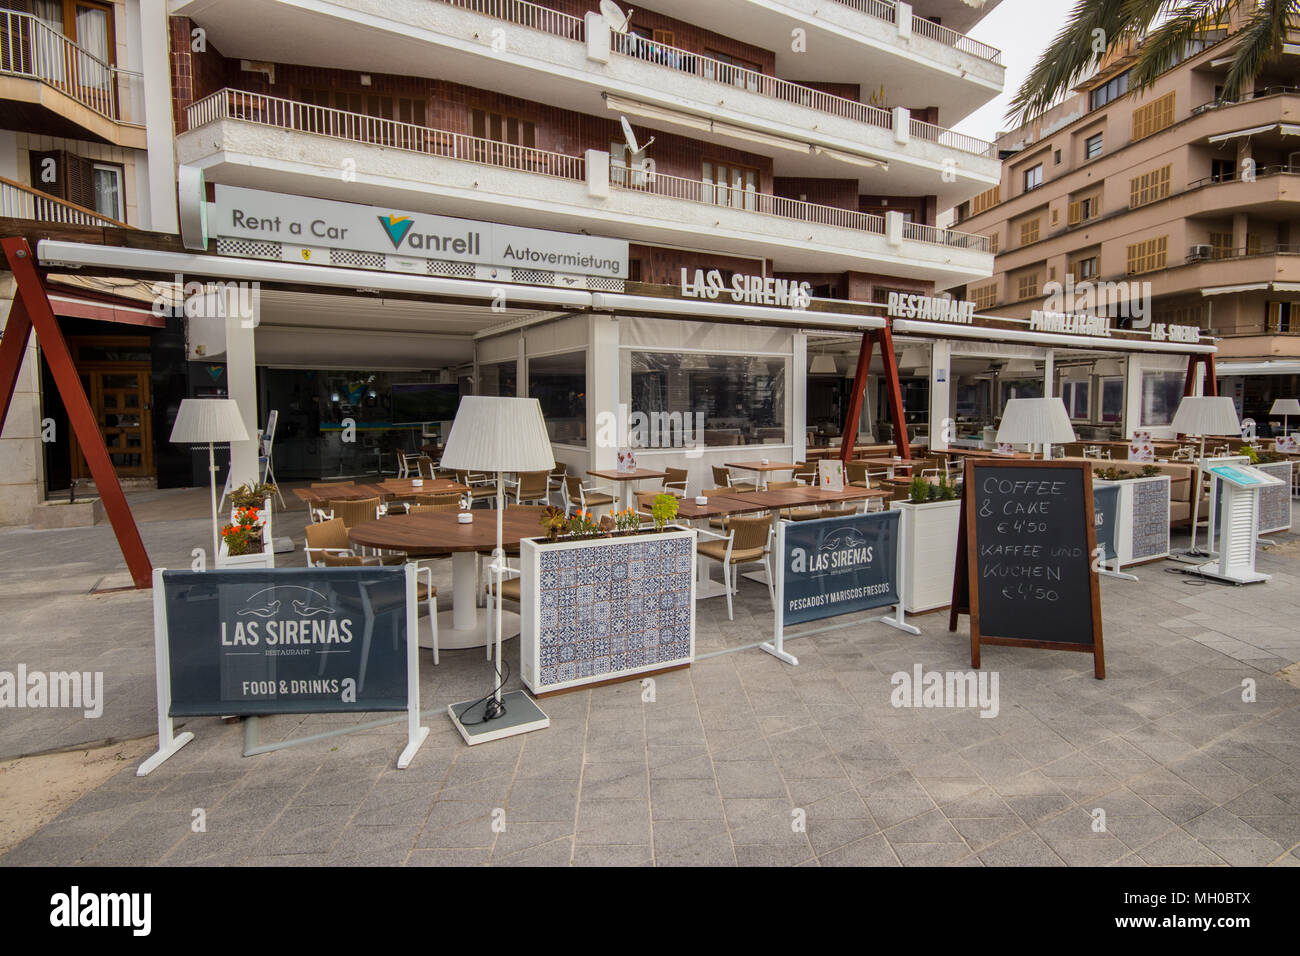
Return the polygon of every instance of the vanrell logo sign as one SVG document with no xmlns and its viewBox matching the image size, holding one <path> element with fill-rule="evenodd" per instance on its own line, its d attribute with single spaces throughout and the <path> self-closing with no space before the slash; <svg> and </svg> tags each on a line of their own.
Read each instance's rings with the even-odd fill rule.
<svg viewBox="0 0 1300 956">
<path fill-rule="evenodd" d="M 781 552 L 782 568 L 781 594 L 783 623 L 787 625 L 897 604 L 899 599 L 896 575 L 899 512 L 880 512 L 841 518 L 830 518 L 801 522 L 783 523 Z"/>
<path fill-rule="evenodd" d="M 241 571 L 167 572 L 163 575 L 172 676 L 172 716 L 260 714 L 403 709 L 406 705 L 406 584 L 402 567 L 357 568 L 264 569 Z"/>
<path fill-rule="evenodd" d="M 265 250 L 266 257 L 299 260 L 299 250 L 306 246 L 343 251 L 407 256 L 494 267 L 503 267 L 626 279 L 628 266 L 628 243 L 624 240 L 549 231 L 234 187 L 217 185 L 209 216 L 210 232 L 217 237 L 278 244 L 279 252 Z M 311 264 L 329 264 L 332 257 L 324 254 L 300 259 Z M 404 268 L 389 258 L 386 268 Z M 479 275 L 499 281 L 506 277 Z"/>
</svg>

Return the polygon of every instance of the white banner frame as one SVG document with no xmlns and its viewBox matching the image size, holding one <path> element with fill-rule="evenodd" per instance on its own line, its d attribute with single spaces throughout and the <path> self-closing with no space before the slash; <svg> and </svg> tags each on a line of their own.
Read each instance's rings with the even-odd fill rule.
<svg viewBox="0 0 1300 956">
<path fill-rule="evenodd" d="M 173 719 L 169 714 L 171 702 L 169 637 L 163 581 L 164 568 L 155 568 L 153 574 L 154 603 L 155 669 L 159 748 L 137 768 L 136 776 L 146 776 L 195 738 L 189 730 L 176 735 Z M 408 700 L 405 717 L 407 724 L 407 743 L 397 760 L 397 769 L 407 769 L 428 735 L 429 727 L 420 725 L 418 600 L 416 582 L 418 567 L 414 562 L 404 566 L 405 578 L 407 630 L 407 680 Z M 271 744 L 260 744 L 258 737 L 260 717 L 248 716 L 244 718 L 244 741 L 243 756 L 248 757 L 390 724 L 404 718 L 398 717 L 381 719 L 354 726 L 281 741 Z"/>
</svg>

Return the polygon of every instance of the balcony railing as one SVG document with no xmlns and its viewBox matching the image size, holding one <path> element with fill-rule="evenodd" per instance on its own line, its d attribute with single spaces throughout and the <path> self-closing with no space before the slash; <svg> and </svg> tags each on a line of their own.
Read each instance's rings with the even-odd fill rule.
<svg viewBox="0 0 1300 956">
<path fill-rule="evenodd" d="M 1280 164 L 1259 166 L 1254 169 L 1253 174 L 1254 179 L 1268 178 L 1277 175 L 1300 174 L 1300 164 Z M 1240 181 L 1249 182 L 1244 176 L 1239 177 L 1235 171 L 1217 174 L 1194 181 L 1188 184 L 1186 192 L 1206 186 Z"/>
<path fill-rule="evenodd" d="M 782 101 L 810 108 L 887 130 L 892 129 L 892 113 L 888 110 L 833 95 L 742 67 L 644 38 L 635 34 L 611 32 L 611 40 L 613 52 Z"/>
<path fill-rule="evenodd" d="M 904 222 L 903 238 L 988 253 L 992 251 L 989 236 L 966 233 L 920 223 Z"/>
<path fill-rule="evenodd" d="M 141 74 L 120 70 L 90 53 L 33 15 L 9 10 L 0 10 L 0 73 L 36 79 L 62 92 L 89 109 L 111 120 L 143 125 L 143 87 Z"/>
<path fill-rule="evenodd" d="M 976 155 L 997 158 L 998 149 L 995 144 L 923 121 L 911 118 L 909 128 L 910 136 Z"/>
<path fill-rule="evenodd" d="M 610 177 L 611 185 L 623 189 L 708 205 L 735 209 L 788 219 L 858 230 L 883 235 L 886 221 L 881 216 L 794 200 L 750 189 L 662 174 L 611 160 Z"/>
<path fill-rule="evenodd" d="M 996 64 L 1001 63 L 1001 51 L 932 21 L 913 15 L 912 28 L 915 33 Z M 850 7 L 876 19 L 891 23 L 897 23 L 896 5 L 888 0 L 836 0 L 843 5 Z"/>
<path fill-rule="evenodd" d="M 136 228 L 118 220 L 100 214 L 92 210 L 56 197 L 51 196 L 15 181 L 0 176 L 0 218 L 13 218 L 71 225 L 106 226 L 125 228 Z"/>
<path fill-rule="evenodd" d="M 523 0 L 441 0 L 441 2 L 487 16 L 507 21 L 556 36 L 585 43 L 585 24 L 583 19 Z"/>
<path fill-rule="evenodd" d="M 1300 93 L 1300 87 L 1290 86 L 1275 86 L 1244 93 L 1234 100 L 1222 102 L 1215 100 L 1210 101 L 1193 108 L 1190 115 L 1194 116 L 1207 111 L 1234 106 L 1248 101 L 1279 95 Z"/>
<path fill-rule="evenodd" d="M 585 181 L 585 158 L 557 153 L 376 117 L 348 112 L 227 88 L 190 105 L 186 110 L 187 128 L 194 129 L 220 120 L 231 119 L 282 129 L 415 152 L 485 165 L 512 169 L 566 180 Z"/>
<path fill-rule="evenodd" d="M 616 53 L 779 100 L 887 130 L 893 129 L 893 113 L 889 110 L 841 97 L 633 34 L 611 31 L 611 49 Z M 451 5 L 565 38 L 584 40 L 583 21 L 524 0 L 440 0 Z M 980 156 L 995 156 L 994 144 L 913 120 L 912 133 L 919 138 Z M 866 12 L 888 13 L 889 22 L 893 22 L 894 6 L 882 0 L 862 0 L 851 5 Z M 939 30 L 947 30 L 935 24 L 928 24 Z M 967 39 L 949 30 L 954 37 Z"/>
<path fill-rule="evenodd" d="M 1189 255 L 1185 257 L 1185 262 L 1189 264 L 1235 259 L 1252 258 L 1279 255 L 1300 255 L 1300 244 L 1292 243 L 1275 243 L 1268 245 L 1260 245 L 1232 248 L 1214 248 L 1209 256 Z"/>
</svg>

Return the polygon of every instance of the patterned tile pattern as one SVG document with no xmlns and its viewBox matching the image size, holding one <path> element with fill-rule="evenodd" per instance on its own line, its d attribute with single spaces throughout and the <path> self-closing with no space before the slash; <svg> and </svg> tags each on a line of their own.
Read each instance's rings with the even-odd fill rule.
<svg viewBox="0 0 1300 956">
<path fill-rule="evenodd" d="M 646 666 L 665 665 L 689 659 L 690 650 L 692 544 L 689 538 L 648 539 L 578 548 L 557 548 L 544 551 L 540 557 L 539 600 L 540 636 L 539 683 L 541 687 L 586 678 L 595 679 Z"/>
</svg>

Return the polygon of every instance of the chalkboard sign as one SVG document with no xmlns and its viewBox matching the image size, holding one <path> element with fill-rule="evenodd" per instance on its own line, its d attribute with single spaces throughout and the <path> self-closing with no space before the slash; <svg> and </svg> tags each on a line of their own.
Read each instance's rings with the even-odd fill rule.
<svg viewBox="0 0 1300 956">
<path fill-rule="evenodd" d="M 955 630 L 958 611 L 971 614 L 972 667 L 979 668 L 981 644 L 1003 645 L 1092 652 L 1096 678 L 1105 678 L 1098 577 L 1092 565 L 1097 536 L 1091 473 L 1086 463 L 1061 461 L 1004 461 L 980 459 L 966 461 L 962 523 L 950 629 Z"/>
<path fill-rule="evenodd" d="M 407 593 L 404 568 L 372 566 L 207 572 L 167 571 L 162 574 L 170 671 L 171 716 L 397 711 L 408 707 Z"/>
</svg>

